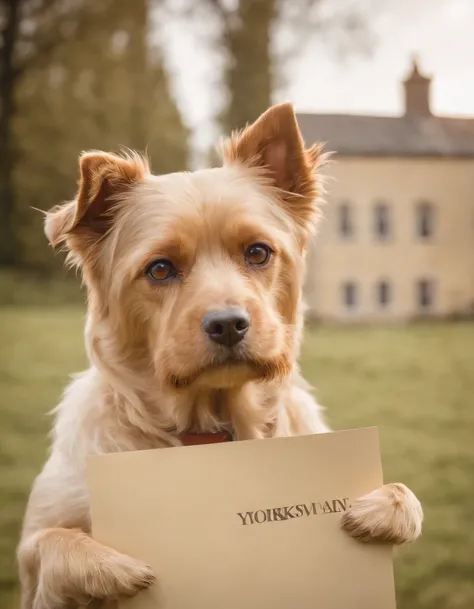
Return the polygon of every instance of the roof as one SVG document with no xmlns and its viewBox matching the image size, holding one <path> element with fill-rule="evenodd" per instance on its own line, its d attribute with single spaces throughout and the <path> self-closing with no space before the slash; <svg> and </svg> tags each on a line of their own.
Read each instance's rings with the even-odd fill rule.
<svg viewBox="0 0 474 609">
<path fill-rule="evenodd" d="M 409 156 L 474 157 L 474 118 L 453 118 L 433 116 L 420 116 L 384 117 L 342 114 L 303 114 L 298 114 L 298 120 L 304 139 L 308 145 L 321 141 L 327 142 L 327 149 L 343 155 L 358 156 Z"/>
</svg>

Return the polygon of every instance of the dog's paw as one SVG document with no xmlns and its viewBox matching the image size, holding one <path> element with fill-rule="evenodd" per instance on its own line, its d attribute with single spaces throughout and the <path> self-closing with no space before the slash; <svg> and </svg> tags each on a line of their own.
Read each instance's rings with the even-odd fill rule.
<svg viewBox="0 0 474 609">
<path fill-rule="evenodd" d="M 399 483 L 385 485 L 354 502 L 342 518 L 342 527 L 353 537 L 363 542 L 380 541 L 396 544 L 401 544 L 413 541 L 421 535 L 423 516 L 423 511 L 419 501 L 410 489 Z"/>
<path fill-rule="evenodd" d="M 89 577 L 85 578 L 83 582 L 85 594 L 90 598 L 97 599 L 114 599 L 126 596 L 132 596 L 140 591 L 148 588 L 154 583 L 156 579 L 150 566 L 126 555 L 121 554 L 107 548 L 107 550 L 101 558 L 94 566 L 95 568 L 89 572 Z"/>
<path fill-rule="evenodd" d="M 132 596 L 153 584 L 155 580 L 151 567 L 140 561 L 97 543 L 81 532 L 57 529 L 52 531 L 49 541 L 57 541 L 43 548 L 41 559 L 37 564 L 39 571 L 34 601 L 32 605 L 32 609 L 55 609 L 72 603 L 76 606 L 86 606 L 94 607 L 97 601 L 110 601 L 124 597 Z"/>
</svg>

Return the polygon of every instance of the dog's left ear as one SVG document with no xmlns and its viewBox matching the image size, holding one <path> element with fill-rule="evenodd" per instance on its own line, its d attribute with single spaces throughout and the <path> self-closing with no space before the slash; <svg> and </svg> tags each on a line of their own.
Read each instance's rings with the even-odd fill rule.
<svg viewBox="0 0 474 609">
<path fill-rule="evenodd" d="M 239 133 L 232 136 L 223 146 L 223 154 L 224 164 L 241 163 L 249 167 L 260 168 L 278 189 L 279 197 L 289 213 L 301 224 L 306 227 L 313 219 L 317 210 L 317 201 L 321 194 L 321 186 L 315 171 L 324 157 L 321 144 L 306 150 L 297 122 L 292 104 L 285 103 L 271 107 L 252 124 Z"/>
</svg>

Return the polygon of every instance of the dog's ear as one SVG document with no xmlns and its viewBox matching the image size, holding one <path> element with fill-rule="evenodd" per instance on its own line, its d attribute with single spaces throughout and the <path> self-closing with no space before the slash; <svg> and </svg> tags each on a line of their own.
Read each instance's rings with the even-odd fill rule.
<svg viewBox="0 0 474 609">
<path fill-rule="evenodd" d="M 88 241 L 96 241 L 110 226 L 113 216 L 113 208 L 123 194 L 133 185 L 143 180 L 149 172 L 147 160 L 132 152 L 124 157 L 98 151 L 82 153 L 79 162 L 80 175 L 78 191 L 75 200 L 52 209 L 46 214 L 45 223 L 45 232 L 49 241 L 54 247 L 67 241 L 69 237 L 74 235 L 87 237 Z"/>
<path fill-rule="evenodd" d="M 223 146 L 223 156 L 224 164 L 242 163 L 249 167 L 261 168 L 279 190 L 280 199 L 296 219 L 303 223 L 309 221 L 314 217 L 321 188 L 315 171 L 323 159 L 322 146 L 318 145 L 306 150 L 297 122 L 292 104 L 286 103 L 271 107 L 252 124 L 239 133 L 233 135 Z"/>
</svg>

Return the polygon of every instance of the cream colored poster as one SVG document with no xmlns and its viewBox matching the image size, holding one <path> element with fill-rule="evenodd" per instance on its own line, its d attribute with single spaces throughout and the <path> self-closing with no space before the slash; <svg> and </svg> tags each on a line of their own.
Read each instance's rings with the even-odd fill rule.
<svg viewBox="0 0 474 609">
<path fill-rule="evenodd" d="M 339 527 L 341 514 L 353 500 L 383 484 L 377 429 L 371 428 L 310 436 L 161 449 L 91 457 L 88 471 L 94 538 L 151 564 L 158 579 L 153 588 L 120 604 L 126 609 L 395 609 L 395 600 L 391 548 L 381 545 L 364 545 L 348 537 Z"/>
</svg>

